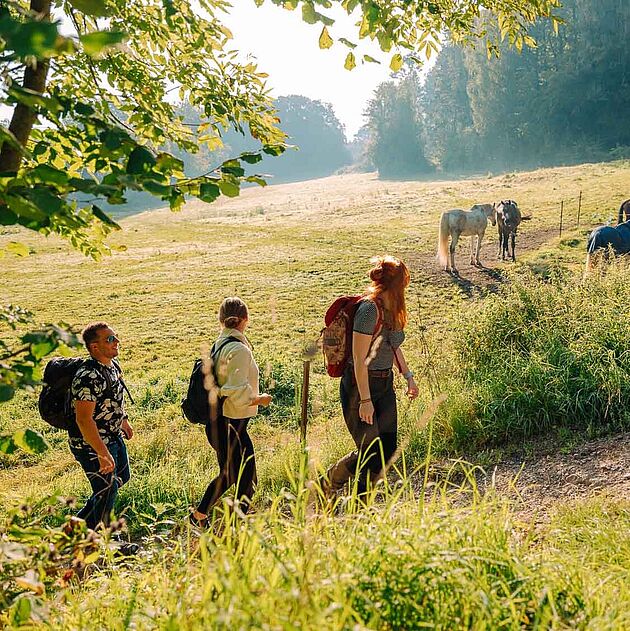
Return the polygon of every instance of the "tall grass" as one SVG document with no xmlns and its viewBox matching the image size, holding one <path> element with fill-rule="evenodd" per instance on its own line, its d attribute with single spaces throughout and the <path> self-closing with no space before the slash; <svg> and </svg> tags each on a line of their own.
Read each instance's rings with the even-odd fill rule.
<svg viewBox="0 0 630 631">
<path fill-rule="evenodd" d="M 542 281 L 533 276 L 518 277 L 498 295 L 489 297 L 477 306 L 464 312 L 455 328 L 455 373 L 449 384 L 450 401 L 446 409 L 446 423 L 456 445 L 476 448 L 538 434 L 560 427 L 584 430 L 594 434 L 630 427 L 630 329 L 626 315 L 630 297 L 626 265 L 618 264 L 610 267 L 607 274 L 584 281 L 573 279 Z"/>
<path fill-rule="evenodd" d="M 408 482 L 385 493 L 385 499 L 357 510 L 352 501 L 337 513 L 308 514 L 303 479 L 298 478 L 266 511 L 242 520 L 234 515 L 228 524 L 198 540 L 185 533 L 174 536 L 159 548 L 127 566 L 107 566 L 51 604 L 50 626 L 61 629 L 107 628 L 216 629 L 513 629 L 566 628 L 619 629 L 629 622 L 630 599 L 625 588 L 628 579 L 630 510 L 628 505 L 601 500 L 558 515 L 549 528 L 535 534 L 516 520 L 510 507 L 489 496 L 482 500 L 473 490 L 464 507 L 450 504 L 439 495 L 429 504 L 418 503 Z M 595 526 L 595 536 L 581 540 Z"/>
</svg>

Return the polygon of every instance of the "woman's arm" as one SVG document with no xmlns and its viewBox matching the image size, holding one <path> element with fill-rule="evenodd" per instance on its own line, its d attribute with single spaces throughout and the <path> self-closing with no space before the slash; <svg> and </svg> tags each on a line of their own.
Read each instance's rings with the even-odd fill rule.
<svg viewBox="0 0 630 631">
<path fill-rule="evenodd" d="M 369 424 L 373 423 L 374 408 L 371 399 L 369 384 L 368 370 L 367 361 L 373 337 L 374 336 L 353 331 L 353 353 L 354 371 L 360 398 L 359 413 L 360 419 Z"/>
<path fill-rule="evenodd" d="M 406 394 L 413 400 L 418 396 L 419 390 L 415 382 L 413 373 L 409 368 L 403 353 L 402 348 L 398 347 L 394 352 L 394 355 L 401 374 L 407 381 L 407 389 Z"/>
<path fill-rule="evenodd" d="M 268 406 L 272 399 L 270 394 L 254 392 L 254 390 L 249 382 L 249 373 L 251 365 L 254 360 L 250 350 L 240 343 L 239 348 L 230 352 L 226 368 L 226 382 L 220 389 L 220 396 L 228 397 L 236 406 L 240 407 L 261 405 Z"/>
</svg>

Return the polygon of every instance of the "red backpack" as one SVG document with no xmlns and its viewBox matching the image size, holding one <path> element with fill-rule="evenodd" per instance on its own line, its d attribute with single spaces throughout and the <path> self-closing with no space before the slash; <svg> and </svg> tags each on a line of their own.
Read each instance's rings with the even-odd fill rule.
<svg viewBox="0 0 630 631">
<path fill-rule="evenodd" d="M 353 323 L 355 314 L 360 302 L 367 298 L 361 294 L 354 296 L 343 296 L 336 299 L 327 310 L 324 319 L 325 327 L 322 331 L 322 347 L 327 371 L 330 377 L 341 377 L 352 354 L 352 345 Z M 382 327 L 382 316 L 380 308 L 377 303 L 378 317 L 372 343 Z"/>
</svg>

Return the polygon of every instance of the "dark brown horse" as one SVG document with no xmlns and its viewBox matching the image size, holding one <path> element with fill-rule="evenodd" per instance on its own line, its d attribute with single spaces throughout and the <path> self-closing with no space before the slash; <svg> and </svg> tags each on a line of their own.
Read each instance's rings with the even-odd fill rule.
<svg viewBox="0 0 630 631">
<path fill-rule="evenodd" d="M 505 259 L 510 258 L 515 262 L 515 240 L 518 227 L 522 221 L 531 219 L 531 216 L 523 216 L 520 211 L 517 204 L 514 200 L 503 200 L 496 204 L 497 218 L 497 223 L 499 239 L 499 244 L 497 258 Z M 510 244 L 511 246 L 511 257 L 510 254 Z"/>
<path fill-rule="evenodd" d="M 622 203 L 619 209 L 618 213 L 618 217 L 617 224 L 620 224 L 624 222 L 630 221 L 630 198 Z"/>
</svg>

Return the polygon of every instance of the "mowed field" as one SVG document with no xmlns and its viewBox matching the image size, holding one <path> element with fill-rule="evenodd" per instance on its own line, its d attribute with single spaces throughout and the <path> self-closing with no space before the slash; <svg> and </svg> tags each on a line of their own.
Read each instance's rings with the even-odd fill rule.
<svg viewBox="0 0 630 631">
<path fill-rule="evenodd" d="M 107 319 L 123 340 L 120 359 L 136 404 L 128 409 L 137 436 L 129 443 L 133 479 L 119 494 L 135 537 L 152 532 L 151 520 L 183 518 L 216 469 L 213 455 L 200 429 L 182 419 L 179 405 L 192 364 L 204 344 L 211 343 L 218 330 L 216 311 L 224 296 L 238 295 L 250 305 L 250 338 L 262 369 L 264 386 L 276 399 L 268 414 L 259 416 L 252 429 L 259 469 L 259 492 L 255 500 L 259 512 L 278 509 L 275 503 L 282 488 L 292 488 L 300 474 L 298 414 L 303 352 L 318 338 L 324 312 L 337 295 L 360 293 L 365 288 L 370 256 L 391 253 L 407 261 L 413 278 L 408 293 L 409 329 L 404 347 L 410 365 L 419 370 L 420 401 L 410 404 L 400 396 L 401 440 L 408 434 L 421 435 L 426 430 L 418 424 L 430 399 L 429 381 L 424 378 L 428 364 L 447 380 L 452 360 L 449 351 L 454 324 L 488 295 L 522 273 L 545 275 L 559 268 L 577 277 L 583 270 L 586 234 L 596 224 L 614 219 L 620 203 L 630 196 L 630 161 L 551 169 L 450 181 L 380 181 L 374 174 L 342 175 L 304 183 L 245 189 L 239 198 L 219 200 L 211 206 L 194 200 L 176 215 L 164 209 L 122 219 L 123 230 L 109 238 L 112 246 L 122 246 L 99 263 L 84 258 L 59 239 L 40 237 L 18 229 L 3 229 L 0 246 L 14 240 L 29 245 L 30 257 L 5 256 L 2 260 L 2 301 L 17 304 L 34 312 L 37 322 L 65 322 L 78 331 L 89 320 Z M 0 433 L 27 427 L 41 430 L 52 448 L 40 456 L 5 455 L 0 460 L 0 514 L 19 502 L 35 502 L 49 495 L 83 495 L 87 492 L 83 475 L 67 450 L 63 433 L 48 428 L 36 415 L 36 395 L 24 392 L 0 407 Z M 469 239 L 462 239 L 457 256 L 460 278 L 453 278 L 438 268 L 435 256 L 440 212 L 450 209 L 512 198 L 532 220 L 524 223 L 517 239 L 517 264 L 496 262 L 497 233 L 489 226 L 480 256 L 487 269 L 479 270 L 468 265 Z M 325 376 L 319 354 L 313 362 L 308 436 L 310 467 L 325 467 L 351 447 L 338 404 L 338 382 Z M 303 606 L 305 628 L 412 628 L 372 612 L 370 603 L 325 613 L 322 603 L 297 600 L 270 628 L 291 628 Z M 171 557 L 141 570 L 141 590 L 159 584 L 166 602 L 151 623 L 148 618 L 138 628 L 162 625 L 175 620 L 173 628 L 204 628 L 186 618 L 185 607 L 176 616 L 171 609 L 180 606 L 167 595 L 184 575 L 190 577 L 187 559 L 181 567 Z M 400 527 L 408 533 L 411 523 L 428 528 L 427 545 L 454 544 L 460 534 L 457 513 L 445 519 L 442 535 L 432 530 L 431 521 L 407 494 L 401 500 Z M 94 599 L 80 611 L 72 605 L 56 619 L 58 624 L 79 628 L 97 613 L 99 587 L 87 585 L 85 594 Z M 236 617 L 223 622 L 227 628 L 262 627 L 264 619 L 255 616 L 283 610 L 274 599 L 257 612 L 242 607 Z M 217 604 L 205 591 L 201 577 L 208 559 L 195 569 L 189 586 L 200 598 L 192 599 L 206 613 Z M 499 628 L 486 625 L 474 607 L 449 627 L 449 613 L 433 625 L 441 628 Z M 121 616 L 110 628 L 126 628 L 130 620 L 122 593 L 137 577 L 119 578 L 120 596 L 114 596 L 111 605 Z M 574 619 L 569 614 L 553 617 L 553 606 L 545 604 L 551 618 L 538 621 L 552 625 L 585 623 L 604 613 L 598 610 Z M 502 531 L 503 508 L 483 506 L 486 523 L 505 537 L 506 550 L 510 550 L 509 532 Z M 614 522 L 602 537 L 593 562 L 605 565 L 603 548 L 618 544 Z M 319 580 L 323 570 L 304 556 L 304 584 Z M 303 552 L 312 542 L 298 542 L 298 533 L 284 529 L 286 552 L 301 544 Z M 628 526 L 628 505 L 606 505 L 621 520 L 616 527 Z M 629 621 L 627 608 L 595 628 L 612 628 L 620 621 Z M 585 521 L 599 519 L 601 505 L 582 507 Z M 357 528 L 357 541 L 370 532 L 362 516 L 349 529 Z M 344 533 L 340 523 L 331 528 L 329 552 Z M 576 228 L 578 196 L 582 191 L 581 228 Z M 560 204 L 565 199 L 562 237 L 559 236 Z M 627 567 L 611 579 L 613 587 L 627 575 Z M 502 604 L 485 620 L 498 623 Z M 561 529 L 577 516 L 565 511 Z M 535 627 L 536 617 L 522 619 L 522 626 Z M 246 550 L 247 562 L 254 564 L 255 550 Z M 387 529 L 385 508 L 377 520 Z M 411 470 L 423 461 L 409 456 Z M 401 593 L 410 588 L 399 574 Z M 537 585 L 523 599 L 535 599 Z M 479 532 L 480 539 L 491 539 L 491 532 Z M 459 454 L 474 463 L 476 454 Z M 516 628 L 517 611 L 507 628 Z M 595 609 L 613 600 L 596 601 Z M 322 614 L 309 619 L 311 609 Z"/>
</svg>

